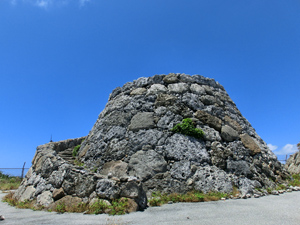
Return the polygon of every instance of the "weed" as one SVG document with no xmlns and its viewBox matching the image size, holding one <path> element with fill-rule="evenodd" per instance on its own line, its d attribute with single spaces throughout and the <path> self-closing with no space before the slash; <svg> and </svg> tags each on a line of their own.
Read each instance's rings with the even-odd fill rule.
<svg viewBox="0 0 300 225">
<path fill-rule="evenodd" d="M 83 167 L 84 165 L 84 163 L 79 161 L 80 160 L 75 159 L 74 162 L 75 165 L 78 166 Z"/>
<path fill-rule="evenodd" d="M 56 206 L 55 211 L 58 211 L 56 212 L 62 213 L 66 212 L 66 205 L 64 203 L 60 203 L 62 204 L 59 204 Z"/>
<path fill-rule="evenodd" d="M 204 133 L 201 129 L 195 128 L 194 124 L 193 123 L 192 119 L 188 118 L 182 120 L 182 123 L 180 123 L 174 126 L 171 130 L 171 131 L 175 133 L 179 133 L 193 137 L 197 138 L 198 139 L 202 139 L 204 135 Z"/>
<path fill-rule="evenodd" d="M 300 186 L 300 174 L 293 174 L 289 182 L 289 185 L 294 186 Z"/>
<path fill-rule="evenodd" d="M 229 194 L 218 192 L 210 192 L 205 194 L 201 192 L 197 191 L 193 190 L 195 191 L 188 192 L 184 194 L 173 193 L 171 194 L 162 194 L 158 192 L 154 192 L 152 193 L 152 197 L 149 201 L 149 205 L 152 206 L 160 206 L 167 203 L 171 201 L 174 202 L 193 202 L 214 201 L 219 200 L 222 198 L 227 198 Z"/>
<path fill-rule="evenodd" d="M 102 200 L 99 199 L 98 201 L 94 203 L 90 206 L 89 205 L 89 209 L 88 213 L 93 214 L 100 214 L 105 213 L 105 212 L 109 207 L 109 205 Z"/>
<path fill-rule="evenodd" d="M 128 208 L 128 199 L 127 198 L 123 198 L 116 200 L 112 201 L 112 205 L 108 208 L 112 210 L 108 213 L 111 215 L 121 215 L 126 213 L 126 209 Z"/>
<path fill-rule="evenodd" d="M 76 145 L 78 146 L 75 146 L 72 153 L 73 157 L 76 157 L 78 154 L 79 148 L 80 150 L 81 145 Z"/>
<path fill-rule="evenodd" d="M 21 202 L 16 200 L 13 196 L 13 192 L 9 192 L 5 197 L 4 195 L 3 202 L 7 202 L 8 204 L 17 208 L 26 209 L 38 210 L 42 210 L 44 208 L 41 206 L 37 206 L 35 205 L 36 201 L 32 200 L 33 201 L 27 200 Z"/>
</svg>

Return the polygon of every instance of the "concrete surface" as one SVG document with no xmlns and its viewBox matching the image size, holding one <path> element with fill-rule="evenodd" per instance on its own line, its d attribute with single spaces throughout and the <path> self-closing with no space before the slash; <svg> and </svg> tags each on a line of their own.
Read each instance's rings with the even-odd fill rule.
<svg viewBox="0 0 300 225">
<path fill-rule="evenodd" d="M 228 224 L 241 225 L 246 224 L 273 225 L 277 224 L 296 225 L 300 225 L 300 192 L 287 193 L 277 196 L 272 195 L 256 199 L 252 198 L 250 199 L 228 200 L 224 201 L 197 203 L 180 203 L 164 205 L 161 207 L 150 207 L 143 212 L 137 212 L 121 216 L 95 215 L 88 215 L 72 213 L 59 214 L 54 212 L 34 211 L 27 209 L 18 209 L 11 207 L 6 203 L 0 201 L 0 215 L 4 216 L 6 220 L 0 221 L 0 225 L 15 224 L 21 225 L 26 224 L 34 225 L 47 224 L 51 225 L 72 224 L 88 225 L 89 224 L 161 224 L 165 225 L 188 224 L 202 225 L 221 224 Z M 5 194 L 0 191 L 1 200 Z"/>
</svg>

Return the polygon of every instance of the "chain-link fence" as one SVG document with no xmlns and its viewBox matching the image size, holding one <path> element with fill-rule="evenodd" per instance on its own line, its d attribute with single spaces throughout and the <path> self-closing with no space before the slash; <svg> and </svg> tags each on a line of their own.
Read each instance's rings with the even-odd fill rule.
<svg viewBox="0 0 300 225">
<path fill-rule="evenodd" d="M 11 176 L 16 176 L 21 178 L 25 178 L 24 177 L 29 169 L 30 168 L 25 168 L 25 164 L 27 163 L 24 163 L 22 168 L 0 168 L 0 172 L 3 174 Z"/>
</svg>

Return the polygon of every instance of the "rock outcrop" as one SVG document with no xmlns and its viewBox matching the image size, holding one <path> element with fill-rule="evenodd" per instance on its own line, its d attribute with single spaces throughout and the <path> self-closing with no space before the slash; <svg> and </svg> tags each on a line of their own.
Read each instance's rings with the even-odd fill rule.
<svg viewBox="0 0 300 225">
<path fill-rule="evenodd" d="M 256 193 L 255 188 L 262 188 L 275 187 L 275 182 L 279 181 L 287 175 L 274 154 L 257 134 L 251 125 L 242 115 L 221 85 L 212 79 L 197 75 L 191 76 L 183 74 L 170 74 L 168 75 L 157 75 L 147 78 L 141 78 L 117 88 L 110 94 L 108 103 L 105 108 L 100 114 L 95 124 L 87 137 L 43 145 L 38 147 L 30 170 L 15 196 L 18 200 L 36 199 L 43 205 L 50 205 L 67 195 L 89 201 L 96 197 L 109 200 L 116 198 L 125 197 L 133 199 L 140 209 L 145 209 L 147 202 L 146 196 L 150 196 L 152 192 L 173 193 L 182 193 L 194 190 L 205 192 L 214 191 L 231 193 L 236 186 L 243 195 Z M 200 139 L 178 133 L 174 133 L 170 130 L 185 118 L 190 118 L 196 128 L 203 130 L 204 136 Z M 77 167 L 71 159 L 65 160 L 63 153 L 81 143 L 75 163 L 83 165 Z"/>
<path fill-rule="evenodd" d="M 299 174 L 300 172 L 300 156 L 299 152 L 297 152 L 295 153 L 289 157 L 289 158 L 286 162 L 285 167 L 289 173 L 290 172 L 292 174 Z"/>
</svg>

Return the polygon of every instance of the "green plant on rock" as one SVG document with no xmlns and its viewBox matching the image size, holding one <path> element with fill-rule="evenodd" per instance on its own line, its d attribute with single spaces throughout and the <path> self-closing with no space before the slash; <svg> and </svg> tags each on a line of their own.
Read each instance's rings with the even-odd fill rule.
<svg viewBox="0 0 300 225">
<path fill-rule="evenodd" d="M 56 206 L 55 211 L 60 212 L 58 213 L 63 213 L 67 211 L 66 209 L 66 205 L 64 203 L 60 203 L 62 204 L 59 204 Z"/>
<path fill-rule="evenodd" d="M 105 202 L 104 201 L 99 199 L 99 200 L 92 204 L 89 208 L 89 213 L 92 214 L 100 214 L 105 213 L 106 210 L 109 209 L 110 205 L 109 205 Z"/>
<path fill-rule="evenodd" d="M 128 208 L 128 198 L 120 198 L 122 199 L 117 199 L 112 201 L 112 205 L 108 208 L 112 210 L 108 213 L 111 215 L 122 215 L 126 213 L 126 209 Z"/>
<path fill-rule="evenodd" d="M 179 133 L 193 137 L 197 138 L 198 139 L 202 139 L 204 135 L 204 132 L 200 129 L 196 128 L 193 123 L 192 119 L 188 118 L 182 120 L 182 123 L 177 124 L 170 130 L 175 133 Z"/>
<path fill-rule="evenodd" d="M 211 201 L 215 201 L 219 200 L 223 198 L 226 198 L 230 195 L 226 193 L 217 192 L 213 192 L 203 193 L 199 191 L 195 190 L 182 194 L 176 193 L 166 194 L 162 194 L 158 192 L 153 192 L 152 194 L 152 198 L 148 201 L 150 206 L 160 206 L 167 203 L 171 201 L 172 202 L 176 203 L 177 202 L 198 202 Z"/>
<path fill-rule="evenodd" d="M 78 154 L 79 148 L 80 150 L 81 145 L 78 145 L 74 147 L 72 154 L 73 157 L 76 157 Z"/>
</svg>

